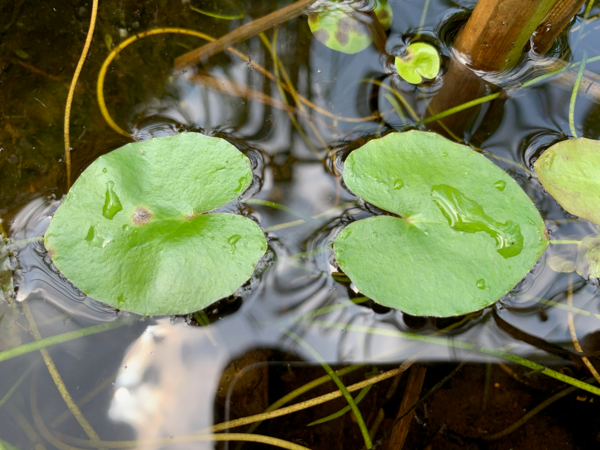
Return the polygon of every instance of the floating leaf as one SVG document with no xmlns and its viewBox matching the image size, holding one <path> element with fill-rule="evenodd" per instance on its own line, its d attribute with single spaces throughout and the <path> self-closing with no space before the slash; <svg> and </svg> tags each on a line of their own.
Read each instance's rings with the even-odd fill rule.
<svg viewBox="0 0 600 450">
<path fill-rule="evenodd" d="M 331 49 L 348 54 L 355 54 L 367 48 L 372 42 L 372 36 L 364 21 L 369 20 L 367 15 L 358 11 L 348 2 L 331 0 L 319 3 L 315 9 L 309 12 L 308 23 L 311 31 L 316 39 Z M 374 0 L 374 6 L 373 10 L 384 29 L 389 29 L 392 21 L 392 10 L 386 0 Z"/>
<path fill-rule="evenodd" d="M 420 84 L 423 80 L 423 78 L 432 79 L 436 77 L 440 68 L 440 58 L 436 48 L 430 44 L 422 43 L 414 43 L 409 45 L 404 56 L 395 58 L 395 65 L 399 75 L 405 80 L 412 84 Z"/>
<path fill-rule="evenodd" d="M 257 263 L 266 250 L 266 240 L 260 228 L 250 219 L 234 214 L 206 213 L 229 202 L 244 192 L 251 183 L 252 175 L 248 158 L 224 140 L 195 133 L 183 133 L 175 136 L 158 138 L 127 145 L 97 159 L 78 179 L 55 214 L 45 236 L 45 244 L 57 268 L 72 282 L 87 295 L 120 309 L 147 315 L 189 313 L 205 307 L 217 300 L 230 295 L 251 276 Z"/>
<path fill-rule="evenodd" d="M 600 278 L 600 236 L 596 235 L 591 235 L 584 238 L 578 245 L 577 265 L 577 273 L 581 276 L 587 279 L 592 278 Z"/>
<path fill-rule="evenodd" d="M 537 174 L 543 186 L 558 202 L 564 209 L 573 214 L 600 224 L 600 141 L 581 138 L 559 142 L 544 152 L 534 165 Z"/>
<path fill-rule="evenodd" d="M 565 255 L 553 255 L 547 258 L 546 263 L 553 271 L 561 273 L 573 273 L 576 269 L 576 262 L 572 259 Z"/>
<path fill-rule="evenodd" d="M 454 143 L 432 133 L 412 131 L 405 133 L 393 133 L 381 139 L 372 140 L 350 154 L 345 163 L 343 179 L 350 190 L 372 204 L 399 216 L 381 215 L 354 222 L 340 232 L 334 243 L 336 261 L 363 294 L 386 306 L 397 308 L 413 315 L 450 316 L 468 313 L 492 304 L 515 286 L 533 266 L 548 244 L 543 221 L 532 202 L 512 178 L 482 155 L 465 146 Z"/>
<path fill-rule="evenodd" d="M 0 351 L 7 350 L 20 345 L 22 341 L 23 328 L 18 323 L 19 319 L 21 316 L 20 312 L 15 304 L 3 303 L 2 299 L 0 299 Z"/>
</svg>

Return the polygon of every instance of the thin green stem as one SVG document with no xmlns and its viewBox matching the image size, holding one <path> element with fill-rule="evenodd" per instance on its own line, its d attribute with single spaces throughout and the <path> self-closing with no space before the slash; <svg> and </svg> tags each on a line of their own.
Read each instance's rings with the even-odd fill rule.
<svg viewBox="0 0 600 450">
<path fill-rule="evenodd" d="M 496 440 L 508 435 L 515 431 L 523 425 L 530 419 L 544 409 L 561 398 L 577 390 L 577 387 L 571 386 L 561 391 L 550 397 L 535 407 L 514 423 L 505 429 L 497 433 L 490 435 L 483 436 L 483 439 L 487 441 Z M 589 378 L 584 381 L 587 382 L 595 382 L 594 378 Z"/>
<path fill-rule="evenodd" d="M 588 21 L 589 15 L 594 5 L 595 1 L 596 0 L 589 0 L 583 16 L 583 20 L 578 32 L 577 36 L 575 40 L 575 47 L 579 42 L 580 40 L 585 27 L 586 22 Z"/>
<path fill-rule="evenodd" d="M 116 320 L 112 322 L 89 327 L 42 339 L 15 347 L 11 349 L 0 352 L 0 362 L 28 353 L 62 343 L 70 341 L 83 337 L 107 331 L 124 325 L 131 322 L 126 320 Z"/>
<path fill-rule="evenodd" d="M 5 441 L 1 439 L 0 440 L 0 450 L 19 450 L 18 448 Z"/>
<path fill-rule="evenodd" d="M 211 12 L 200 9 L 191 5 L 189 5 L 190 9 L 195 12 L 214 18 L 225 20 L 233 20 L 240 19 L 244 18 L 245 14 L 241 13 L 236 15 L 224 15 Z"/>
<path fill-rule="evenodd" d="M 287 206 L 275 202 L 258 199 L 246 199 L 241 201 L 244 203 L 265 206 L 284 211 L 290 214 L 300 218 L 306 221 L 313 221 L 310 217 Z"/>
<path fill-rule="evenodd" d="M 436 121 L 457 113 L 475 106 L 497 99 L 500 95 L 500 92 L 492 94 L 479 98 L 475 99 L 434 115 L 422 120 L 414 125 L 418 126 Z"/>
<path fill-rule="evenodd" d="M 285 331 L 285 333 L 303 347 L 320 363 L 323 368 L 332 379 L 339 389 L 351 408 L 354 414 L 363 437 L 365 444 L 367 450 L 371 449 L 372 445 L 371 439 L 368 430 L 361 413 L 345 385 L 338 376 L 317 351 L 314 350 L 310 345 L 297 335 L 290 331 Z"/>
<path fill-rule="evenodd" d="M 429 6 L 430 0 L 425 0 L 425 2 L 422 13 L 419 26 L 417 33 L 413 39 L 413 41 L 415 41 L 419 39 L 421 35 L 422 29 L 423 29 L 427 13 Z"/>
<path fill-rule="evenodd" d="M 327 422 L 333 420 L 342 416 L 351 410 L 350 404 L 340 410 L 332 414 L 310 423 L 306 426 L 313 426 Z M 368 393 L 373 386 L 374 385 L 369 385 L 361 390 L 357 396 L 354 401 L 357 405 L 361 402 Z"/>
<path fill-rule="evenodd" d="M 574 138 L 578 138 L 577 132 L 575 126 L 575 121 L 574 117 L 575 113 L 575 106 L 577 95 L 579 91 L 580 83 L 584 73 L 587 60 L 587 53 L 585 50 L 583 53 L 583 57 L 573 89 L 570 101 L 569 110 L 569 125 L 572 137 Z"/>
<path fill-rule="evenodd" d="M 0 409 L 4 404 L 12 395 L 18 388 L 29 374 L 33 368 L 34 368 L 38 361 L 36 360 L 23 372 L 19 378 L 13 385 L 5 395 L 0 400 Z"/>
<path fill-rule="evenodd" d="M 498 92 L 470 101 L 447 110 L 430 117 L 416 123 L 415 126 L 419 126 L 428 123 L 439 120 L 467 109 L 496 99 L 500 96 L 500 92 Z M 581 66 L 581 62 L 576 62 L 535 78 L 526 82 L 519 86 L 510 90 L 513 91 L 528 87 L 546 80 L 565 71 L 573 69 Z M 600 61 L 600 55 L 587 60 L 587 63 L 590 63 Z"/>
<path fill-rule="evenodd" d="M 354 206 L 358 203 L 355 201 L 351 201 L 335 207 L 311 217 L 312 220 L 316 220 L 332 213 L 340 210 L 344 210 L 352 206 Z M 288 222 L 272 226 L 265 229 L 268 232 L 287 228 L 299 225 L 306 223 L 306 220 L 295 220 L 297 221 Z"/>
<path fill-rule="evenodd" d="M 581 241 L 575 240 L 550 240 L 549 243 L 555 245 L 579 245 Z"/>
<path fill-rule="evenodd" d="M 424 342 L 448 347 L 459 348 L 470 351 L 474 351 L 514 362 L 518 364 L 532 369 L 563 382 L 600 396 L 600 388 L 591 385 L 571 377 L 555 371 L 544 366 L 507 352 L 486 347 L 477 347 L 475 344 L 453 340 L 444 339 L 431 336 L 427 336 L 395 330 L 384 329 L 340 323 L 315 320 L 308 323 L 325 328 L 331 328 L 349 331 L 380 335 Z"/>
</svg>

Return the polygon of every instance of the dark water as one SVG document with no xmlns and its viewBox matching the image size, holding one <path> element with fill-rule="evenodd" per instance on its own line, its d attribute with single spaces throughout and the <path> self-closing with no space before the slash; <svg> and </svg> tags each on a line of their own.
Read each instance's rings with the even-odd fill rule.
<svg viewBox="0 0 600 450">
<path fill-rule="evenodd" d="M 468 364 L 416 408 L 405 448 L 588 449 L 600 446 L 598 397 L 580 391 L 561 400 L 503 439 L 487 443 L 479 437 L 502 430 L 566 385 L 528 369 L 477 351 L 459 350 L 453 341 L 505 350 L 578 379 L 590 377 L 574 350 L 567 323 L 567 290 L 572 280 L 576 332 L 594 363 L 600 325 L 598 285 L 577 275 L 556 273 L 545 263 L 550 256 L 572 251 L 567 245 L 551 245 L 529 274 L 497 304 L 469 318 L 436 320 L 411 317 L 369 302 L 342 303 L 359 297 L 350 284 L 335 280 L 331 242 L 347 223 L 379 213 L 346 190 L 337 176 L 348 153 L 370 139 L 395 130 L 411 129 L 411 118 L 398 116 L 385 96 L 390 92 L 367 81 L 372 79 L 400 92 L 420 115 L 427 115 L 427 105 L 443 92 L 454 94 L 452 81 L 441 78 L 417 88 L 393 77 L 373 46 L 353 56 L 333 52 L 312 38 L 304 15 L 278 27 L 276 51 L 298 93 L 339 118 L 335 121 L 322 115 L 298 116 L 299 133 L 287 113 L 255 100 L 217 92 L 193 80 L 197 68 L 178 75 L 171 71 L 174 58 L 205 43 L 200 39 L 182 35 L 154 35 L 130 45 L 112 64 L 106 79 L 106 103 L 117 124 L 139 140 L 190 130 L 226 138 L 251 157 L 255 176 L 251 189 L 225 209 L 254 217 L 268 233 L 269 250 L 254 278 L 234 295 L 205 310 L 212 323 L 201 328 L 192 317 L 140 318 L 117 312 L 85 297 L 55 270 L 41 242 L 23 240 L 42 236 L 67 187 L 62 138 L 63 110 L 70 80 L 87 32 L 91 3 L 14 1 L 0 1 L 0 213 L 18 263 L 16 299 L 29 305 L 44 338 L 103 323 L 123 322 L 118 328 L 48 348 L 75 402 L 87 399 L 81 410 L 103 440 L 133 440 L 180 437 L 226 419 L 258 413 L 286 393 L 324 374 L 314 357 L 283 332 L 292 329 L 335 368 L 361 362 L 369 366 L 343 380 L 348 384 L 363 380 L 374 364 L 382 372 L 418 354 L 427 372 L 421 397 L 464 361 Z M 598 231 L 597 225 L 566 213 L 543 189 L 533 172 L 533 162 L 549 146 L 570 136 L 567 114 L 571 92 L 546 81 L 473 109 L 461 117 L 452 134 L 479 149 L 514 178 L 535 203 L 553 240 L 579 240 Z M 217 37 L 275 10 L 276 2 L 184 2 L 101 0 L 96 33 L 75 96 L 71 126 L 74 171 L 77 175 L 99 156 L 131 140 L 117 134 L 102 120 L 95 94 L 97 73 L 110 48 L 137 32 L 168 26 L 199 30 Z M 0 410 L 0 439 L 21 449 L 62 447 L 69 437 L 88 438 L 72 416 L 59 416 L 67 409 L 37 351 L 0 363 L 0 399 L 33 363 L 34 368 Z M 261 425 L 259 434 L 277 436 L 311 448 L 363 448 L 362 438 L 352 415 L 309 429 L 306 424 L 345 406 L 339 401 Z M 436 45 L 444 56 L 443 70 L 450 68 L 447 41 L 474 2 L 430 1 L 420 38 Z M 226 52 L 211 58 L 200 70 L 280 99 L 277 87 L 252 65 Z M 386 46 L 389 53 L 401 53 L 420 28 L 422 1 L 391 1 L 395 17 Z M 599 55 L 600 20 L 588 23 L 579 41 L 580 16 L 552 51 L 574 60 Z M 375 387 L 360 406 L 369 427 L 381 406 L 386 413 L 375 442 L 391 428 L 406 385 L 404 376 L 396 393 L 384 404 L 389 381 Z M 344 306 L 317 319 L 340 325 L 404 331 L 424 336 L 438 333 L 444 343 L 433 344 L 297 321 L 299 316 L 333 304 Z M 5 313 L 0 332 L 0 351 L 34 340 L 24 315 Z M 578 134 L 596 140 L 600 135 L 597 104 L 580 95 L 575 116 Z M 236 46 L 254 61 L 274 73 L 272 57 L 257 37 Z M 251 198 L 277 202 L 315 219 L 292 226 L 297 217 L 278 209 L 242 201 Z M 537 74 L 529 54 L 515 72 L 498 81 L 523 82 Z M 189 5 L 226 14 L 246 13 L 244 19 L 231 21 L 208 17 L 192 11 Z M 192 442 L 167 445 L 180 448 L 211 448 L 225 444 Z M 59 437 L 48 440 L 39 424 L 40 418 Z M 383 114 L 383 120 L 345 121 L 341 119 L 368 117 L 377 112 Z M 303 400 L 334 390 L 328 385 L 299 399 Z M 132 445 L 159 449 L 157 442 Z M 235 372 L 241 385 L 228 384 Z M 442 335 L 439 331 L 453 324 L 457 327 Z M 600 67 L 596 62 L 586 68 L 596 72 Z M 484 94 L 496 88 L 483 84 Z M 256 372 L 242 368 L 255 363 Z"/>
</svg>

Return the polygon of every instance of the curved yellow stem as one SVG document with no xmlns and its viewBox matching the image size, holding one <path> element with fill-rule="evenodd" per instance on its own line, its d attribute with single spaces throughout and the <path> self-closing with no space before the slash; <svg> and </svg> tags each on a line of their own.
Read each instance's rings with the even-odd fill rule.
<svg viewBox="0 0 600 450">
<path fill-rule="evenodd" d="M 75 88 L 91 43 L 95 27 L 99 0 L 93 0 L 92 9 L 92 13 L 90 23 L 83 50 L 75 70 L 70 87 L 65 108 L 64 127 L 65 157 L 67 172 L 67 180 L 68 186 L 70 189 L 71 181 L 70 132 L 70 119 L 71 109 Z"/>
</svg>

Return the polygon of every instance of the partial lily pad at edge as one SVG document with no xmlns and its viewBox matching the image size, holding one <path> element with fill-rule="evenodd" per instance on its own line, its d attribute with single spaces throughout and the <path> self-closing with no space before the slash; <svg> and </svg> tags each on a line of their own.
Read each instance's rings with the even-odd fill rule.
<svg viewBox="0 0 600 450">
<path fill-rule="evenodd" d="M 544 223 L 532 202 L 513 179 L 484 156 L 465 146 L 454 143 L 436 134 L 417 131 L 393 133 L 383 138 L 372 140 L 349 155 L 345 162 L 343 178 L 348 188 L 368 202 L 397 216 L 376 216 L 354 222 L 340 232 L 334 242 L 335 260 L 361 293 L 383 305 L 399 309 L 412 315 L 445 317 L 469 313 L 493 304 L 517 284 L 530 270 L 548 245 Z"/>
<path fill-rule="evenodd" d="M 359 18 L 362 13 L 353 8 L 347 1 L 329 0 L 319 3 L 315 10 L 309 11 L 308 23 L 311 31 L 315 38 L 330 49 L 348 54 L 355 54 L 367 48 L 372 42 L 372 36 L 366 24 Z M 374 12 L 384 29 L 389 29 L 392 22 L 392 10 L 387 0 L 374 0 Z"/>
<path fill-rule="evenodd" d="M 253 179 L 249 159 L 225 140 L 194 133 L 182 133 L 176 136 L 156 138 L 126 145 L 97 159 L 77 180 L 56 212 L 45 235 L 45 245 L 55 265 L 72 283 L 89 296 L 119 309 L 145 315 L 184 314 L 199 310 L 222 298 L 230 295 L 250 277 L 267 247 L 265 236 L 260 227 L 248 218 L 233 214 L 207 212 L 219 207 L 236 198 L 246 190 Z"/>
<path fill-rule="evenodd" d="M 573 214 L 591 221 L 600 224 L 600 141 L 583 138 L 561 141 L 550 147 L 534 164 L 536 172 L 543 186 L 558 202 L 564 209 Z"/>
<path fill-rule="evenodd" d="M 426 43 L 417 42 L 410 44 L 406 51 L 405 55 L 395 58 L 395 66 L 401 78 L 412 84 L 420 84 L 424 79 L 433 79 L 438 75 L 440 67 L 440 58 L 437 49 L 433 46 Z"/>
</svg>

